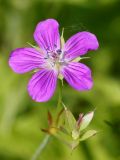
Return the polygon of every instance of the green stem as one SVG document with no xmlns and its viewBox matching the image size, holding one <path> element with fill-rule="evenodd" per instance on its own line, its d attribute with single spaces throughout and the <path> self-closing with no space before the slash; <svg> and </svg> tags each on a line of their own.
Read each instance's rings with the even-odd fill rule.
<svg viewBox="0 0 120 160">
<path fill-rule="evenodd" d="M 37 160 L 38 158 L 41 154 L 44 149 L 48 143 L 50 138 L 50 135 L 46 135 L 45 138 L 44 137 L 42 144 L 41 142 L 37 149 L 31 160 Z M 60 80 L 58 80 L 59 94 L 57 106 L 57 114 L 59 112 L 62 100 L 62 81 Z"/>
<path fill-rule="evenodd" d="M 41 142 L 40 144 L 36 151 L 31 160 L 37 160 L 37 159 L 40 155 L 44 148 L 45 148 L 49 141 L 50 135 L 46 135 L 45 139 L 44 137 L 42 144 Z"/>
<path fill-rule="evenodd" d="M 58 87 L 59 93 L 57 107 L 57 114 L 60 110 L 60 108 L 62 100 L 62 81 L 60 80 L 58 80 Z"/>
</svg>

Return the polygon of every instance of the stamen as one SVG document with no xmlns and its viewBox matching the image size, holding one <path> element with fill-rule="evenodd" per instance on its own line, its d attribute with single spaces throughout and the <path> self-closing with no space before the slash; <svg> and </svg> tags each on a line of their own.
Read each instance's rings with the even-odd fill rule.
<svg viewBox="0 0 120 160">
<path fill-rule="evenodd" d="M 62 53 L 61 49 L 58 49 L 56 52 L 60 55 Z"/>
<path fill-rule="evenodd" d="M 61 51 L 60 60 L 63 60 L 64 58 L 64 56 L 65 52 Z"/>
<path fill-rule="evenodd" d="M 46 57 L 43 59 L 48 59 L 49 57 L 49 52 L 46 52 Z"/>
</svg>

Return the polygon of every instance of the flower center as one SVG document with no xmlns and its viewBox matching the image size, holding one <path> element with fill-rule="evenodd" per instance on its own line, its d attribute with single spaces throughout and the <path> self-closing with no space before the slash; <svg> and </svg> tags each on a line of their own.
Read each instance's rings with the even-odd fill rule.
<svg viewBox="0 0 120 160">
<path fill-rule="evenodd" d="M 59 49 L 55 51 L 47 51 L 47 54 L 45 58 L 47 62 L 47 67 L 50 68 L 54 69 L 58 71 L 59 71 L 60 67 L 65 64 L 65 62 L 63 56 L 64 54 L 62 50 L 60 49 Z"/>
</svg>

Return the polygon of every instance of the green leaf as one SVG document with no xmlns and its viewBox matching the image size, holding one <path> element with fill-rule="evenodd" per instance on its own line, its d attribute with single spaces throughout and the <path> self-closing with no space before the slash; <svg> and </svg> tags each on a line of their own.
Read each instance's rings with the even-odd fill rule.
<svg viewBox="0 0 120 160">
<path fill-rule="evenodd" d="M 81 136 L 80 141 L 83 141 L 97 134 L 97 131 L 95 130 L 90 130 L 86 132 Z"/>
<path fill-rule="evenodd" d="M 86 114 L 82 119 L 80 127 L 80 131 L 84 130 L 90 123 L 94 115 L 94 112 L 89 112 L 91 113 Z"/>
</svg>

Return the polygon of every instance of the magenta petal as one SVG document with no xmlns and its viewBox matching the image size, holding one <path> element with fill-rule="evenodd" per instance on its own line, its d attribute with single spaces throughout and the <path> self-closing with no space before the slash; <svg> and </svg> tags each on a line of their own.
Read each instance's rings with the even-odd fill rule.
<svg viewBox="0 0 120 160">
<path fill-rule="evenodd" d="M 97 39 L 95 35 L 89 32 L 80 32 L 74 35 L 69 39 L 68 40 L 65 45 L 64 49 L 65 53 L 65 58 L 71 60 L 77 57 L 85 54 L 90 50 L 96 50 L 99 46 L 98 40 Z"/>
<path fill-rule="evenodd" d="M 80 91 L 84 90 L 88 90 L 91 89 L 91 88 L 93 84 L 91 76 L 91 72 L 89 68 L 85 65 L 81 63 L 74 62 L 70 62 L 67 66 L 64 66 L 63 70 L 62 68 L 62 73 L 67 82 L 75 89 Z"/>
<path fill-rule="evenodd" d="M 9 59 L 9 66 L 17 73 L 21 74 L 32 70 L 40 67 L 44 64 L 44 59 L 42 54 L 39 54 L 41 53 L 33 48 L 20 48 L 18 49 L 17 49 L 13 51 L 12 52 Z"/>
<path fill-rule="evenodd" d="M 59 25 L 57 21 L 53 19 L 49 19 L 45 20 L 39 23 L 38 24 L 35 30 L 34 34 L 34 38 L 38 45 L 43 49 L 49 51 L 54 51 L 55 49 L 60 47 L 60 40 L 59 29 Z"/>
<path fill-rule="evenodd" d="M 33 100 L 34 100 L 38 102 L 44 102 L 49 100 L 53 95 L 56 87 L 57 79 L 57 74 L 53 71 L 55 70 L 49 70 L 43 69 L 39 71 L 35 74 L 33 76 L 29 82 L 28 87 L 28 91 Z"/>
</svg>

